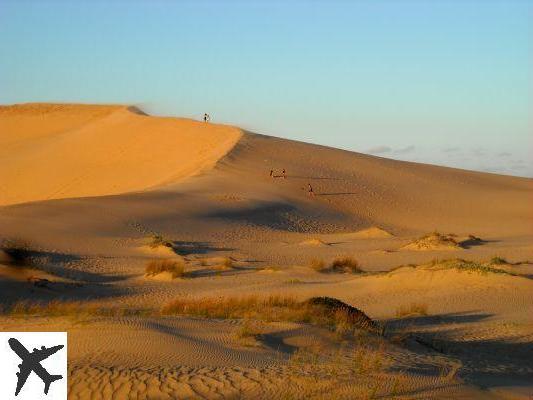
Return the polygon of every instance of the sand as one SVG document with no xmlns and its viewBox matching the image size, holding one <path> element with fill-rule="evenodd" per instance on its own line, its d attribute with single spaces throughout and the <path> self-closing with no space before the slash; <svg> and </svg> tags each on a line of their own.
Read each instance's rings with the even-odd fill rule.
<svg viewBox="0 0 533 400">
<path fill-rule="evenodd" d="M 0 158 L 2 162 L 0 173 L 1 190 L 0 205 L 61 198 L 108 195 L 142 190 L 178 181 L 209 168 L 236 143 L 241 134 L 240 130 L 226 126 L 208 127 L 193 120 L 147 117 L 126 107 L 108 106 L 56 106 L 31 104 L 0 107 Z"/>
<path fill-rule="evenodd" d="M 533 391 L 533 301 L 533 180 L 393 160 L 252 133 L 233 127 L 184 119 L 152 117 L 125 106 L 28 104 L 0 107 L 0 238 L 27 243 L 28 254 L 19 264 L 0 252 L 0 295 L 4 306 L 23 300 L 62 300 L 108 308 L 146 310 L 141 315 L 5 315 L 0 317 L 2 330 L 67 330 L 69 334 L 69 398 L 209 398 L 427 398 L 480 399 L 525 398 Z M 261 333 L 241 338 L 243 320 L 159 315 L 161 306 L 172 299 L 278 294 L 304 299 L 314 296 L 332 296 L 355 306 L 386 327 L 386 338 L 354 339 L 308 323 L 284 321 L 252 321 Z M 507 264 L 493 266 L 509 273 L 486 273 L 428 266 L 431 260 L 457 258 L 487 263 L 494 255 L 506 259 Z M 366 272 L 362 274 L 318 273 L 308 266 L 314 258 L 328 263 L 338 257 L 353 257 Z M 183 260 L 188 276 L 176 279 L 167 275 L 145 277 L 145 264 L 152 260 Z M 421 245 L 419 238 L 434 231 L 452 235 L 458 246 Z M 354 371 L 361 358 L 372 361 L 377 353 L 387 366 Z M 400 310 L 419 305 L 427 315 L 401 315 Z M 159 235 L 173 246 L 150 246 L 153 235 Z M 288 177 L 270 178 L 270 168 L 278 173 L 285 167 Z M 36 285 L 31 275 L 48 281 L 47 286 Z M 313 185 L 315 196 L 307 196 L 307 182 Z M 230 256 L 232 266 L 222 267 Z M 369 341 L 371 350 L 361 353 Z M 484 240 L 469 240 L 471 234 Z M 311 355 L 303 365 L 298 360 Z"/>
</svg>

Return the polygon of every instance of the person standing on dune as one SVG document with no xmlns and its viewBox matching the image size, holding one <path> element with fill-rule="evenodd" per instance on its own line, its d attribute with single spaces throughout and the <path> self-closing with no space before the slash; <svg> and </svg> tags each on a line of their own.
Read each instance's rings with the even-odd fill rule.
<svg viewBox="0 0 533 400">
<path fill-rule="evenodd" d="M 272 168 L 270 171 L 270 177 L 273 178 L 274 178 L 274 171 Z"/>
<path fill-rule="evenodd" d="M 204 114 L 204 122 L 210 122 L 210 118 L 209 114 L 205 113 Z"/>
<path fill-rule="evenodd" d="M 282 171 L 282 176 L 285 180 L 286 178 L 286 171 L 284 168 Z"/>
<path fill-rule="evenodd" d="M 311 198 L 312 197 L 314 196 L 314 192 L 312 187 L 310 183 L 308 183 L 308 194 Z"/>
</svg>

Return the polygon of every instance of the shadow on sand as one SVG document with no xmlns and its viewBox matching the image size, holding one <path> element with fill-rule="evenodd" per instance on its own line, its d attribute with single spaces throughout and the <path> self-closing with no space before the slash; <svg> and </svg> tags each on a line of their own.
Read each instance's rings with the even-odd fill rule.
<svg viewBox="0 0 533 400">
<path fill-rule="evenodd" d="M 388 333 L 407 331 L 412 340 L 410 345 L 406 343 L 407 347 L 421 345 L 430 351 L 434 351 L 460 361 L 462 366 L 459 371 L 459 376 L 468 382 L 484 388 L 512 385 L 517 386 L 530 386 L 533 381 L 533 366 L 530 362 L 533 358 L 533 344 L 530 336 L 522 336 L 518 335 L 485 339 L 465 336 L 466 330 L 462 325 L 479 322 L 491 317 L 490 313 L 452 313 L 429 316 L 416 316 L 385 321 Z M 426 329 L 445 324 L 450 328 L 440 329 Z M 415 347 L 411 350 L 417 351 Z"/>
<path fill-rule="evenodd" d="M 220 247 L 214 246 L 208 242 L 190 241 L 172 241 L 172 247 L 176 253 L 183 256 L 195 254 L 205 254 L 213 252 L 228 251 L 236 250 L 234 248 L 224 247 Z"/>
</svg>

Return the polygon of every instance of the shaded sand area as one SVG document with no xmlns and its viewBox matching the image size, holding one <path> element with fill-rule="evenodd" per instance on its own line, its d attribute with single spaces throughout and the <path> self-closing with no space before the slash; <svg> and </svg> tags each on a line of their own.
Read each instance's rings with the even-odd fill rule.
<svg viewBox="0 0 533 400">
<path fill-rule="evenodd" d="M 174 118 L 150 117 L 135 109 L 119 106 L 28 104 L 0 108 L 0 293 L 3 309 L 1 330 L 67 330 L 69 334 L 69 398 L 231 399 L 415 398 L 484 399 L 527 398 L 533 391 L 533 180 L 392 160 L 245 132 L 238 128 Z M 371 329 L 346 316 L 346 310 L 310 307 L 307 300 L 323 296 L 337 299 L 360 310 L 374 322 Z M 307 195 L 308 183 L 313 186 L 314 196 Z"/>
</svg>

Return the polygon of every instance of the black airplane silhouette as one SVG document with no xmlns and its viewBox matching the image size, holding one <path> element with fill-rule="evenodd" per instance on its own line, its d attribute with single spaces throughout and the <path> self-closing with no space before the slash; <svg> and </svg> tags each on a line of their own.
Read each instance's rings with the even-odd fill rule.
<svg viewBox="0 0 533 400">
<path fill-rule="evenodd" d="M 24 385 L 29 375 L 33 371 L 38 375 L 45 384 L 44 393 L 47 394 L 51 383 L 55 381 L 63 378 L 62 375 L 50 375 L 47 370 L 42 367 L 40 363 L 42 361 L 58 351 L 64 347 L 63 345 L 54 346 L 49 348 L 42 346 L 40 350 L 34 348 L 31 354 L 16 338 L 10 338 L 8 342 L 12 350 L 22 359 L 22 363 L 18 365 L 20 371 L 17 372 L 18 380 L 15 395 L 16 397 Z"/>
</svg>

